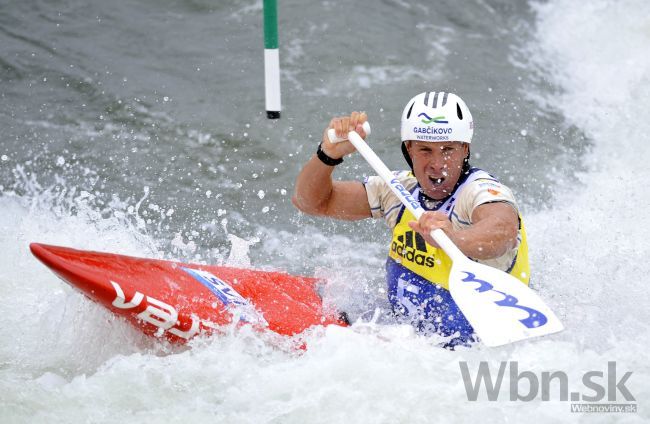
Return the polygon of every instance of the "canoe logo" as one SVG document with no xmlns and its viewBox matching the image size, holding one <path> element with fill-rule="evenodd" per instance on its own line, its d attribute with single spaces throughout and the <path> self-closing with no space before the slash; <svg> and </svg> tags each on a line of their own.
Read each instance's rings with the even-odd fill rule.
<svg viewBox="0 0 650 424">
<path fill-rule="evenodd" d="M 432 123 L 443 124 L 448 124 L 448 119 L 447 121 L 444 115 L 434 117 L 430 117 L 425 113 L 423 112 L 418 115 L 418 117 L 422 117 L 424 118 L 420 121 L 423 123 L 428 125 Z"/>
<path fill-rule="evenodd" d="M 189 328 L 187 328 L 188 321 L 188 317 L 180 317 L 177 309 L 173 306 L 137 291 L 128 299 L 119 283 L 110 280 L 115 292 L 115 298 L 111 304 L 116 308 L 122 310 L 130 310 L 135 309 L 141 311 L 136 315 L 139 320 L 153 325 L 158 330 L 154 333 L 156 337 L 160 337 L 166 332 L 187 340 L 200 332 L 201 328 L 216 328 L 211 322 L 202 320 L 192 313 L 189 319 Z"/>
<path fill-rule="evenodd" d="M 199 282 L 209 289 L 213 294 L 219 298 L 226 307 L 234 309 L 239 313 L 240 320 L 248 323 L 257 324 L 268 326 L 268 322 L 264 318 L 253 306 L 250 302 L 235 290 L 231 285 L 207 271 L 193 269 L 182 267 L 181 268 Z"/>
</svg>

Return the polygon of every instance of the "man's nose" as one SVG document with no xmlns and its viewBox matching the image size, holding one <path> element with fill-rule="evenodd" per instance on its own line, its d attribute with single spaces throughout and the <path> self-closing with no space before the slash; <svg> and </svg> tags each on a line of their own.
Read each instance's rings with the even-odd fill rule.
<svg viewBox="0 0 650 424">
<path fill-rule="evenodd" d="M 434 152 L 430 157 L 428 165 L 432 170 L 437 171 L 441 171 L 447 167 L 446 162 L 442 154 L 438 152 Z"/>
</svg>

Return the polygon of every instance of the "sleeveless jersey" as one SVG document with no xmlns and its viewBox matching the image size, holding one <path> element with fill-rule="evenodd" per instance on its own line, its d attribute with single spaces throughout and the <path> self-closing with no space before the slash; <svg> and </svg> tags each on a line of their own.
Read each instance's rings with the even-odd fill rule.
<svg viewBox="0 0 650 424">
<path fill-rule="evenodd" d="M 383 217 L 393 230 L 386 267 L 387 273 L 388 296 L 396 315 L 407 317 L 423 332 L 440 334 L 446 336 L 457 335 L 448 345 L 465 344 L 472 340 L 473 330 L 453 300 L 448 290 L 448 278 L 452 262 L 445 252 L 426 243 L 422 236 L 409 228 L 408 222 L 416 220 L 379 177 L 369 177 L 364 181 L 373 217 Z M 459 229 L 471 225 L 471 216 L 473 209 L 482 204 L 493 202 L 507 202 L 517 209 L 514 197 L 508 188 L 486 172 L 473 167 L 468 174 L 463 176 L 453 193 L 444 201 L 432 202 L 421 194 L 416 178 L 409 172 L 399 172 L 394 174 L 422 205 L 424 209 L 441 211 L 447 214 L 455 228 Z M 520 216 L 520 226 L 517 246 L 499 258 L 479 262 L 507 271 L 527 285 L 530 278 L 527 243 L 524 225 Z"/>
</svg>

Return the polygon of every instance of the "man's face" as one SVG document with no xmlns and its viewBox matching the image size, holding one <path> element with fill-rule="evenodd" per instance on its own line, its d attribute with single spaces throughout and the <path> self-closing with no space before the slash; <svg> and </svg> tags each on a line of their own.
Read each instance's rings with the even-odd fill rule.
<svg viewBox="0 0 650 424">
<path fill-rule="evenodd" d="M 461 142 L 440 142 L 406 141 L 406 147 L 413 163 L 413 171 L 424 193 L 429 197 L 436 200 L 444 199 L 451 193 L 461 175 L 464 158 L 469 154 L 469 145 Z"/>
</svg>

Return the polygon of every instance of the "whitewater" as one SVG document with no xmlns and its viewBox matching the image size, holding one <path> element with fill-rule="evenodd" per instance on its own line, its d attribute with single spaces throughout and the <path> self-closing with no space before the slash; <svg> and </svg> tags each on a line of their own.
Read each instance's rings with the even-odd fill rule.
<svg viewBox="0 0 650 424">
<path fill-rule="evenodd" d="M 263 205 L 272 197 L 285 200 L 291 193 L 290 182 L 249 178 L 258 194 L 238 212 L 215 211 L 215 219 L 196 226 L 194 239 L 168 230 L 176 211 L 170 207 L 147 202 L 151 195 L 145 187 L 133 197 L 114 195 L 108 200 L 97 201 L 99 194 L 61 176 L 58 181 L 43 183 L 34 168 L 3 143 L 0 149 L 0 166 L 10 170 L 14 181 L 0 181 L 0 314 L 0 421 L 7 423 L 142 422 L 330 423 L 335 422 L 522 422 L 647 422 L 650 418 L 650 371 L 647 349 L 650 344 L 650 300 L 645 279 L 649 273 L 650 233 L 648 171 L 650 124 L 643 113 L 650 109 L 650 57 L 645 53 L 650 42 L 650 3 L 640 0 L 578 2 L 557 0 L 531 4 L 534 26 L 531 39 L 516 47 L 509 65 L 531 76 L 522 97 L 535 104 L 541 115 L 552 113 L 562 117 L 557 126 L 578 129 L 547 134 L 552 143 L 569 143 L 564 136 L 573 134 L 586 149 L 570 172 L 557 171 L 573 162 L 553 157 L 541 166 L 551 184 L 546 202 L 528 205 L 524 210 L 534 273 L 533 286 L 562 320 L 566 329 L 558 334 L 492 349 L 482 346 L 451 351 L 439 348 L 435 339 L 417 335 L 408 327 L 387 322 L 375 312 L 383 307 L 381 281 L 387 245 L 381 240 L 355 240 L 352 226 L 339 233 L 307 219 L 286 224 L 264 219 Z M 297 352 L 290 343 L 243 328 L 232 328 L 222 337 L 193 340 L 188 347 L 173 347 L 147 337 L 65 285 L 29 254 L 28 244 L 33 241 L 138 256 L 258 266 L 253 246 L 262 246 L 265 255 L 276 256 L 275 268 L 296 271 L 293 261 L 312 262 L 309 271 L 328 280 L 324 299 L 352 312 L 355 322 L 351 328 L 315 328 L 304 335 L 309 349 Z M 618 392 L 616 402 L 637 404 L 637 413 L 571 412 L 571 401 L 560 400 L 557 386 L 551 386 L 550 399 L 510 400 L 510 375 L 506 372 L 498 399 L 491 401 L 483 390 L 471 401 L 461 373 L 463 362 L 474 376 L 483 360 L 496 372 L 501 364 L 517 362 L 520 373 L 564 372 L 568 377 L 569 391 L 594 394 L 581 383 L 585 372 L 607 372 L 609 362 L 615 362 L 619 380 L 626 371 L 632 373 L 625 385 L 636 400 L 628 403 Z M 357 67 L 359 91 L 399 78 L 385 70 Z M 219 232 L 232 248 L 201 248 L 201 233 Z M 238 229 L 249 208 L 255 208 L 263 233 Z M 205 135 L 183 132 L 197 145 L 213 143 Z M 71 158 L 55 155 L 51 160 L 63 171 Z M 301 52 L 300 42 L 289 45 L 287 61 Z M 255 2 L 237 12 L 244 15 L 260 10 Z M 44 131 L 63 131 L 45 121 L 36 125 Z M 531 389 L 523 379 L 517 388 L 523 395 Z M 360 161 L 352 173 L 370 173 Z M 390 132 L 392 127 L 379 125 L 372 132 Z M 85 177 L 97 178 L 89 164 Z M 93 128 L 85 128 L 86 138 L 93 138 Z M 523 138 L 533 130 L 520 128 Z M 390 148 L 378 147 L 380 156 Z"/>
</svg>

